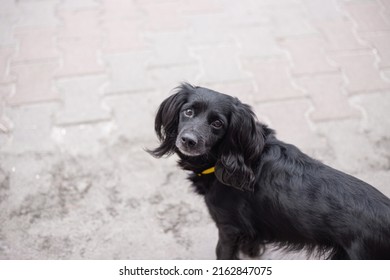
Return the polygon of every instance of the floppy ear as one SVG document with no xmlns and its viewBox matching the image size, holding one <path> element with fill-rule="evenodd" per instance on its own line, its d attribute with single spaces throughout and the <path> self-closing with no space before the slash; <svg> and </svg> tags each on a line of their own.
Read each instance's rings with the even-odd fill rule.
<svg viewBox="0 0 390 280">
<path fill-rule="evenodd" d="M 175 143 L 178 131 L 179 116 L 180 110 L 182 106 L 187 100 L 188 92 L 186 89 L 186 85 L 183 85 L 178 88 L 179 90 L 177 93 L 172 95 L 163 101 L 159 108 L 155 118 L 155 131 L 161 143 L 160 146 L 153 150 L 147 150 L 147 152 L 156 157 L 160 157 L 174 153 L 175 147 Z"/>
<path fill-rule="evenodd" d="M 227 185 L 229 185 L 242 190 L 248 190 L 252 191 L 255 179 L 255 175 L 253 171 L 253 167 L 258 161 L 264 146 L 264 139 L 261 126 L 256 124 L 255 116 L 250 107 L 237 100 L 237 101 L 233 108 L 229 124 L 228 130 L 221 145 L 219 159 L 216 165 L 216 169 L 215 173 L 218 180 Z"/>
</svg>

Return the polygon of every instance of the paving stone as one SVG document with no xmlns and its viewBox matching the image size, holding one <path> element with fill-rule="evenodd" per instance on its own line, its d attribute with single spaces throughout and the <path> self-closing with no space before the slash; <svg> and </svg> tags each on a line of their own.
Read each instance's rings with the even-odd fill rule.
<svg viewBox="0 0 390 280">
<path fill-rule="evenodd" d="M 289 72 L 289 65 L 288 61 L 282 58 L 272 58 L 274 59 L 259 60 L 243 61 L 243 68 L 253 75 L 257 88 L 257 92 L 254 97 L 255 100 L 260 102 L 274 100 L 287 99 L 305 96 L 305 93 L 294 84 Z"/>
<path fill-rule="evenodd" d="M 326 51 L 339 51 L 356 50 L 361 49 L 368 48 L 367 44 L 358 39 L 353 29 L 353 23 L 345 19 L 336 19 L 338 20 L 316 22 L 315 24 L 324 34 L 327 40 Z"/>
<path fill-rule="evenodd" d="M 151 46 L 154 46 L 153 50 L 153 54 L 150 60 L 150 66 L 169 66 L 174 65 L 189 64 L 194 63 L 197 61 L 190 55 L 187 43 L 188 39 L 188 34 L 185 32 L 163 32 L 165 33 L 155 34 L 147 38 Z"/>
<path fill-rule="evenodd" d="M 21 14 L 20 21 L 18 21 L 17 26 L 56 26 L 59 24 L 59 20 L 56 14 L 56 8 L 60 1 L 58 0 L 41 0 L 39 1 L 18 1 L 17 4 L 19 10 Z"/>
<path fill-rule="evenodd" d="M 390 22 L 385 19 L 382 13 L 382 7 L 379 2 L 375 1 L 356 1 L 350 2 L 344 4 L 346 11 L 348 11 L 352 18 L 357 24 L 358 31 L 362 32 L 377 31 L 386 30 L 390 30 Z"/>
<path fill-rule="evenodd" d="M 162 32 L 160 31 L 178 30 L 182 30 L 188 28 L 188 23 L 186 20 L 186 18 L 181 15 L 177 8 L 177 4 L 174 0 L 173 2 L 149 2 L 141 2 L 139 3 L 141 7 L 146 13 L 147 20 L 146 29 L 148 30 Z"/>
<path fill-rule="evenodd" d="M 390 69 L 385 69 L 382 71 L 380 72 L 382 73 L 385 80 L 389 82 L 390 82 Z"/>
<path fill-rule="evenodd" d="M 154 119 L 157 108 L 154 104 L 162 102 L 162 98 L 157 101 L 155 92 L 142 92 L 144 93 L 130 94 L 125 94 L 114 96 L 105 97 L 105 102 L 110 109 L 112 110 L 115 122 L 117 125 L 117 135 L 124 136 L 133 143 L 143 139 L 153 139 L 154 135 L 153 126 L 154 128 Z M 169 93 L 165 93 L 166 97 Z"/>
<path fill-rule="evenodd" d="M 380 76 L 380 72 L 376 69 L 375 64 L 375 56 L 371 53 L 364 52 L 360 53 L 353 53 L 346 55 L 334 55 L 330 57 L 341 69 L 345 75 L 348 81 L 346 87 L 349 93 L 354 93 L 387 89 L 390 87 L 390 83 L 385 82 Z"/>
<path fill-rule="evenodd" d="M 89 9 L 98 8 L 100 4 L 99 2 L 101 1 L 97 0 L 82 0 L 84 1 L 76 0 L 63 0 L 59 6 L 57 7 L 62 10 L 69 9 L 67 10 L 72 10 Z M 114 2 L 113 0 L 111 1 Z"/>
<path fill-rule="evenodd" d="M 63 38 L 68 39 L 78 37 L 86 37 L 91 38 L 99 36 L 101 32 L 99 24 L 99 19 L 101 12 L 99 9 L 89 9 L 73 10 L 69 10 L 65 9 L 59 11 L 59 16 L 63 19 L 63 23 L 59 30 L 59 34 L 60 38 L 65 37 Z"/>
<path fill-rule="evenodd" d="M 343 90 L 343 84 L 344 82 L 342 76 L 338 74 L 325 74 L 319 75 L 297 79 L 298 84 L 304 87 L 307 93 L 311 98 L 315 110 L 310 115 L 311 119 L 315 121 L 334 120 L 346 118 L 356 118 L 360 117 L 360 113 L 349 104 L 347 95 Z"/>
<path fill-rule="evenodd" d="M 1 3 L 1 9 L 0 14 L 2 15 L 6 15 L 13 14 L 17 13 L 17 8 L 16 4 L 14 0 L 3 0 Z"/>
<path fill-rule="evenodd" d="M 140 50 L 144 49 L 148 47 L 141 30 L 142 26 L 142 23 L 138 21 L 123 19 L 125 20 L 106 21 L 102 23 L 102 27 L 105 32 L 104 35 L 103 51 L 106 53 L 126 52 L 132 50 Z"/>
<path fill-rule="evenodd" d="M 103 0 L 99 2 L 101 2 L 103 6 L 102 8 L 104 9 L 103 18 L 106 21 L 118 21 L 135 19 L 139 19 L 144 17 L 145 13 L 136 1 L 120 0 Z M 142 1 L 141 4 L 146 2 Z"/>
<path fill-rule="evenodd" d="M 263 57 L 272 56 L 283 56 L 284 52 L 277 42 L 272 32 L 272 28 L 265 26 L 250 26 L 252 27 L 238 28 L 234 35 L 239 43 L 240 47 L 240 57 L 254 57 L 265 56 Z"/>
<path fill-rule="evenodd" d="M 317 123 L 318 132 L 326 138 L 333 154 L 328 162 L 331 166 L 351 174 L 363 172 L 375 168 L 385 169 L 388 165 L 388 160 L 385 155 L 378 152 L 367 136 L 367 135 L 360 126 L 360 121 L 358 120 L 348 119 L 350 120 L 339 120 L 336 122 L 329 122 Z M 363 148 L 365 152 L 361 152 Z"/>
<path fill-rule="evenodd" d="M 15 51 L 16 50 L 12 47 L 0 47 L 0 84 L 13 82 L 16 78 L 12 76 L 8 73 L 9 71 L 9 62 Z"/>
<path fill-rule="evenodd" d="M 199 0 L 195 2 L 194 1 L 180 2 L 180 11 L 185 14 L 201 14 L 201 15 L 210 13 L 211 14 L 218 13 L 216 12 L 221 12 L 223 9 L 218 1 L 214 0 Z"/>
<path fill-rule="evenodd" d="M 111 81 L 106 91 L 108 94 L 112 93 L 147 90 L 152 88 L 153 84 L 147 72 L 147 67 L 151 57 L 151 53 L 147 51 L 135 51 L 121 54 L 112 54 L 103 56 L 105 61 L 106 61 L 111 79 Z"/>
<path fill-rule="evenodd" d="M 381 145 L 378 143 L 387 139 L 389 142 L 390 138 L 386 132 L 390 130 L 390 119 L 386 117 L 388 114 L 390 106 L 390 91 L 380 92 L 354 96 L 352 102 L 364 110 L 364 115 L 365 117 L 362 123 L 363 128 L 367 133 L 372 141 L 376 142 L 378 147 Z M 387 153 L 390 158 L 390 151 L 387 147 Z"/>
<path fill-rule="evenodd" d="M 11 86 L 1 85 L 0 86 L 0 134 L 2 133 L 6 133 L 10 131 L 11 125 L 9 120 L 5 115 L 5 114 L 4 110 L 7 99 L 11 96 L 12 90 Z"/>
<path fill-rule="evenodd" d="M 58 44 L 59 49 L 62 53 L 62 64 L 60 69 L 56 74 L 57 77 L 80 75 L 91 74 L 97 74 L 101 73 L 105 71 L 105 69 L 98 57 L 101 46 L 101 39 L 98 37 L 89 37 L 85 38 L 66 38 L 59 39 Z"/>
<path fill-rule="evenodd" d="M 10 211 L 22 204 L 25 199 L 33 194 L 50 190 L 51 187 L 46 177 L 48 166 L 53 165 L 53 160 L 49 157 L 47 155 L 35 153 L 28 153 L 24 154 L 10 156 L 10 154 L 2 159 L 2 169 L 7 172 L 10 188 L 8 194 L 9 201 L 12 201 L 11 207 L 3 207 Z"/>
<path fill-rule="evenodd" d="M 330 0 L 326 1 L 318 0 L 304 0 L 303 2 L 307 9 L 307 15 L 311 20 L 324 22 L 330 20 L 341 19 L 343 15 L 342 14 L 338 6 L 337 1 L 338 0 Z"/>
<path fill-rule="evenodd" d="M 58 58 L 59 54 L 56 48 L 55 37 L 56 28 L 31 28 L 25 27 L 23 28 L 17 28 L 15 31 L 15 36 L 18 40 L 19 46 L 17 54 L 13 60 L 19 62 L 23 61 L 40 60 Z"/>
<path fill-rule="evenodd" d="M 4 15 L 0 14 L 0 46 L 7 46 L 15 44 L 15 41 L 13 35 L 13 27 L 16 23 L 18 20 L 18 16 L 13 14 L 6 14 Z"/>
<path fill-rule="evenodd" d="M 63 100 L 63 108 L 56 116 L 56 124 L 61 125 L 78 124 L 108 120 L 110 118 L 110 114 L 107 109 L 103 108 L 101 100 L 103 93 L 103 87 L 107 82 L 107 78 L 104 76 L 88 76 L 88 77 L 69 79 L 58 81 L 57 86 Z"/>
<path fill-rule="evenodd" d="M 316 131 L 311 127 L 306 116 L 312 110 L 312 106 L 308 100 L 304 99 L 294 99 L 292 100 L 287 100 L 275 102 L 263 103 L 256 103 L 254 107 L 258 117 L 261 121 L 269 124 L 271 128 L 276 129 L 277 137 L 281 140 L 295 145 L 303 151 L 313 156 L 320 154 L 324 154 L 324 149 L 326 149 L 326 140 L 318 135 Z"/>
<path fill-rule="evenodd" d="M 318 36 L 304 36 L 300 37 L 288 38 L 280 41 L 281 46 L 287 50 L 291 56 L 293 65 L 292 70 L 294 74 L 307 74 L 314 73 L 333 72 L 336 70 L 328 61 L 325 52 L 326 43 L 324 39 Z"/>
<path fill-rule="evenodd" d="M 226 81 L 235 81 L 248 79 L 250 77 L 242 71 L 241 71 L 238 59 L 238 48 L 234 46 L 228 45 L 219 45 L 221 46 L 216 46 L 193 49 L 192 52 L 199 61 L 203 70 L 199 78 L 199 82 L 206 83 L 214 83 Z M 223 68 L 219 67 L 224 64 Z"/>
<path fill-rule="evenodd" d="M 277 11 L 273 11 L 271 20 L 274 21 L 273 24 L 274 32 L 275 36 L 280 38 L 300 36 L 307 35 L 315 35 L 319 32 L 311 25 L 309 21 L 305 15 L 306 13 L 303 5 L 295 5 L 292 7 L 277 7 Z M 295 1 L 294 3 L 300 3 Z"/>
<path fill-rule="evenodd" d="M 59 101 L 59 95 L 57 91 L 54 87 L 53 89 L 52 80 L 53 74 L 59 67 L 58 63 L 54 61 L 50 61 L 46 62 L 38 62 L 27 64 L 11 64 L 11 73 L 17 77 L 15 92 L 13 96 L 9 99 L 9 104 L 15 105 L 25 104 L 48 101 Z"/>
<path fill-rule="evenodd" d="M 385 16 L 390 14 L 390 2 L 387 0 L 379 0 L 379 3 L 381 3 L 381 5 L 385 8 L 383 12 L 384 12 L 385 18 L 387 17 Z"/>
<path fill-rule="evenodd" d="M 255 86 L 251 80 L 247 80 L 245 81 L 230 82 L 216 83 L 209 86 L 213 88 L 213 89 L 219 92 L 233 96 L 238 98 L 241 102 L 246 103 L 249 105 L 254 104 L 255 100 L 256 100 L 255 97 L 257 93 L 255 90 Z M 207 84 L 204 86 L 208 86 Z"/>
<path fill-rule="evenodd" d="M 188 29 L 190 34 L 189 39 L 190 45 L 191 47 L 220 44 L 224 43 L 226 44 L 230 44 L 234 43 L 234 37 L 231 35 L 235 33 L 230 29 L 226 27 L 225 22 L 229 20 L 228 15 L 224 13 L 218 13 L 216 14 L 207 14 L 192 16 L 187 16 L 189 24 L 189 28 Z"/>
<path fill-rule="evenodd" d="M 64 154 L 76 157 L 85 156 L 95 156 L 100 153 L 105 147 L 104 143 L 110 138 L 115 130 L 114 124 L 107 119 L 107 114 L 105 110 L 106 116 L 100 116 L 99 122 L 88 123 L 75 125 L 75 119 L 70 119 L 68 123 L 63 123 L 67 126 L 57 126 L 52 129 L 51 136 L 59 150 Z M 87 116 L 85 122 L 91 121 L 90 116 Z M 89 110 L 89 107 L 84 105 L 84 110 Z M 102 117 L 106 117 L 105 122 Z M 79 114 L 80 118 L 84 117 Z M 92 121 L 96 121 L 96 117 L 95 119 Z"/>
<path fill-rule="evenodd" d="M 375 33 L 367 33 L 361 34 L 361 37 L 368 42 L 371 46 L 377 50 L 380 59 L 379 63 L 379 67 L 386 68 L 386 67 L 390 67 L 390 32 L 379 32 Z"/>
<path fill-rule="evenodd" d="M 21 106 L 5 109 L 6 114 L 12 122 L 12 141 L 8 142 L 2 149 L 1 151 L 16 155 L 30 152 L 43 153 L 51 152 L 55 151 L 55 146 L 51 138 L 52 118 L 54 114 L 58 109 L 58 105 L 54 103 L 37 104 L 26 106 Z"/>
<path fill-rule="evenodd" d="M 224 5 L 220 5 L 225 9 L 222 11 L 227 17 L 224 25 L 231 27 L 243 27 L 258 26 L 269 25 L 273 18 L 269 14 L 267 9 L 261 9 L 257 8 L 257 2 L 253 1 L 244 0 L 239 2 L 235 1 L 229 1 Z"/>
<path fill-rule="evenodd" d="M 199 82 L 194 77 L 199 77 L 201 69 L 199 65 L 196 63 L 194 64 L 177 65 L 166 67 L 168 66 L 158 67 L 152 67 L 147 70 L 147 72 L 153 82 L 158 85 L 159 90 L 163 93 L 169 92 L 181 82 L 188 82 L 195 83 Z M 157 101 L 162 102 L 162 99 Z M 156 107 L 160 104 L 156 104 L 155 103 Z"/>
</svg>

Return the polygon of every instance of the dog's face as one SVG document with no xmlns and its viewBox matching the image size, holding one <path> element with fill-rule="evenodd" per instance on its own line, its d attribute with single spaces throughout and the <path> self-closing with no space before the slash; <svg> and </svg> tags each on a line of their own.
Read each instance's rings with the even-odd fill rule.
<svg viewBox="0 0 390 280">
<path fill-rule="evenodd" d="M 251 166 L 259 157 L 264 145 L 264 139 L 262 135 L 262 128 L 257 126 L 255 116 L 250 107 L 242 103 L 236 98 L 201 87 L 194 87 L 188 84 L 182 84 L 176 93 L 164 100 L 160 106 L 155 119 L 155 131 L 161 142 L 160 146 L 149 152 L 156 157 L 178 153 L 183 162 L 190 158 L 192 163 L 198 162 L 200 166 L 209 165 L 215 165 L 215 174 L 220 182 L 242 189 L 250 189 L 255 178 Z M 212 158 L 213 162 L 203 162 Z"/>
<path fill-rule="evenodd" d="M 197 88 L 188 98 L 185 103 L 181 106 L 179 114 L 178 132 L 175 144 L 179 151 L 183 154 L 189 156 L 197 156 L 206 154 L 221 141 L 224 136 L 229 125 L 229 116 L 231 111 L 232 97 L 203 88 Z"/>
</svg>

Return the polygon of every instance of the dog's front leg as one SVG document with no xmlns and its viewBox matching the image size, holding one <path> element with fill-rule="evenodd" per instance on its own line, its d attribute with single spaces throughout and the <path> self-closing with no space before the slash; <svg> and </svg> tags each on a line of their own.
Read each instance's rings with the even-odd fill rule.
<svg viewBox="0 0 390 280">
<path fill-rule="evenodd" d="M 237 234 L 233 233 L 231 229 L 227 229 L 223 227 L 218 227 L 219 233 L 219 239 L 217 244 L 216 251 L 217 259 L 219 260 L 223 260 L 223 259 L 227 260 L 238 259 L 239 244 L 238 243 L 239 239 Z"/>
</svg>

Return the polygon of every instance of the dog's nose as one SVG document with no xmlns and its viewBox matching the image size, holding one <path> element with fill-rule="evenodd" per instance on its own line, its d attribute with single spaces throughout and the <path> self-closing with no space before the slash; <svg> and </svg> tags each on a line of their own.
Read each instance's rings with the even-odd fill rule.
<svg viewBox="0 0 390 280">
<path fill-rule="evenodd" d="M 189 148 L 195 147 L 197 143 L 198 143 L 196 138 L 193 134 L 189 134 L 187 133 L 181 136 L 181 142 Z"/>
</svg>

